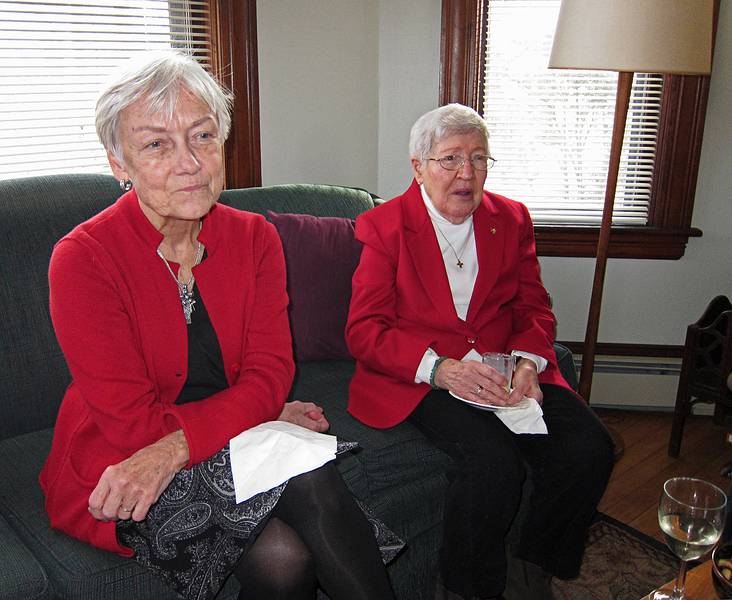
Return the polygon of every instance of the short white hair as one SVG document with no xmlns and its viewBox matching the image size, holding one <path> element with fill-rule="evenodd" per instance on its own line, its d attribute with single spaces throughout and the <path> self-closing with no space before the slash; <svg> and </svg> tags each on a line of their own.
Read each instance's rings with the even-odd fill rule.
<svg viewBox="0 0 732 600">
<path fill-rule="evenodd" d="M 222 141 L 227 139 L 231 124 L 232 94 L 225 89 L 191 56 L 176 50 L 142 52 L 123 65 L 120 72 L 103 88 L 97 101 L 95 123 L 97 134 L 104 148 L 123 163 L 119 146 L 118 129 L 121 112 L 130 105 L 143 98 L 147 100 L 147 108 L 150 113 L 163 113 L 168 119 L 172 118 L 181 91 L 186 91 L 201 100 L 213 112 L 217 122 Z"/>
<path fill-rule="evenodd" d="M 456 103 L 451 103 L 432 110 L 421 116 L 414 124 L 410 133 L 409 148 L 410 158 L 422 161 L 427 158 L 432 148 L 436 142 L 447 136 L 475 132 L 479 133 L 484 140 L 486 151 L 490 155 L 489 142 L 489 132 L 486 122 L 477 111 L 467 106 Z"/>
</svg>

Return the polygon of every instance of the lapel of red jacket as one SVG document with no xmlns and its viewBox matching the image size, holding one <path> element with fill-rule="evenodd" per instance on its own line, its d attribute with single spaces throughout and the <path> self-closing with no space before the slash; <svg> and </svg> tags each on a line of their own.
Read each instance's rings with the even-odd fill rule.
<svg viewBox="0 0 732 600">
<path fill-rule="evenodd" d="M 442 257 L 432 223 L 423 202 L 419 186 L 415 180 L 402 198 L 402 207 L 406 246 L 417 274 L 423 286 L 437 310 L 446 320 L 445 322 L 459 321 L 454 304 Z"/>
<path fill-rule="evenodd" d="M 470 324 L 476 318 L 484 302 L 496 284 L 503 260 L 504 251 L 505 227 L 500 215 L 488 193 L 484 192 L 483 200 L 473 214 L 474 232 L 479 266 L 479 270 L 473 292 L 466 320 Z"/>
</svg>

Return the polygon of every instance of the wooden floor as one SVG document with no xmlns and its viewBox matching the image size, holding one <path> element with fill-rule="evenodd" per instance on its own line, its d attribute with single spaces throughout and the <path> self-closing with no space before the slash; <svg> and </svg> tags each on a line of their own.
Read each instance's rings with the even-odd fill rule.
<svg viewBox="0 0 732 600">
<path fill-rule="evenodd" d="M 687 419 L 679 457 L 674 459 L 666 455 L 673 414 L 597 409 L 597 413 L 606 425 L 614 430 L 623 440 L 625 451 L 616 464 L 607 490 L 598 508 L 602 512 L 663 542 L 657 519 L 657 506 L 664 480 L 674 476 L 692 476 L 707 480 L 718 485 L 726 492 L 731 481 L 719 475 L 722 467 L 732 461 L 732 446 L 725 441 L 725 434 L 732 429 L 732 425 L 715 426 L 710 416 L 692 416 Z"/>
</svg>

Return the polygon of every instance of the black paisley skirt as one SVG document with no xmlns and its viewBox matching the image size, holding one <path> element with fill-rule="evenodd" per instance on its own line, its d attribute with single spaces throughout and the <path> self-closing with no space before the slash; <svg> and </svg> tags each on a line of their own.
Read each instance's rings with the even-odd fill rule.
<svg viewBox="0 0 732 600">
<path fill-rule="evenodd" d="M 182 597 L 191 600 L 205 600 L 214 598 L 248 546 L 264 526 L 268 517 L 286 486 L 287 482 L 240 503 L 236 504 L 228 445 L 212 457 L 192 468 L 180 471 L 150 510 L 144 521 L 118 521 L 117 534 L 120 543 L 134 551 L 136 561 L 159 576 Z M 372 526 L 384 563 L 390 562 L 404 546 L 404 542 L 383 524 L 369 509 L 356 499 L 358 504 Z M 357 448 L 358 443 L 338 441 L 337 454 Z"/>
</svg>

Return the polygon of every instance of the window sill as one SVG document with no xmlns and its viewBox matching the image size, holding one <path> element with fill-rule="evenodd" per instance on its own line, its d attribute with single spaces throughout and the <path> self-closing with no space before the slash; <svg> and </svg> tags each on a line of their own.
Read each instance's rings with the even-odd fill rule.
<svg viewBox="0 0 732 600">
<path fill-rule="evenodd" d="M 683 256 L 689 237 L 702 237 L 702 231 L 696 228 L 680 231 L 663 230 L 650 227 L 614 227 L 610 239 L 609 258 L 628 258 L 677 260 Z M 599 232 L 599 227 L 547 226 L 535 226 L 535 233 L 538 256 L 595 257 Z"/>
</svg>

